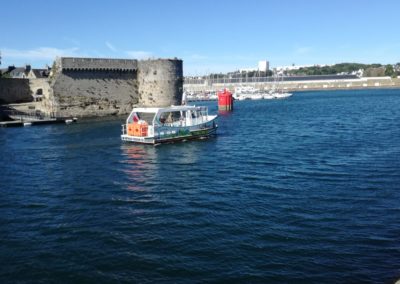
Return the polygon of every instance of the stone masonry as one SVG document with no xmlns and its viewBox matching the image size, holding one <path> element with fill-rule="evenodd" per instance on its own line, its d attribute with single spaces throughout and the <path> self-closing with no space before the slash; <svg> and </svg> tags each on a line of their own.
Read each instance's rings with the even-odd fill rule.
<svg viewBox="0 0 400 284">
<path fill-rule="evenodd" d="M 4 78 L 0 78 L 0 104 L 21 103 L 28 102 L 32 101 L 33 98 L 31 94 L 30 83 L 28 79 L 20 79 Z"/>
<path fill-rule="evenodd" d="M 182 61 L 178 60 L 164 60 L 160 59 L 158 60 L 146 60 L 138 62 L 138 74 L 137 79 L 138 83 L 139 99 L 141 104 L 147 106 L 162 106 L 179 105 L 181 102 L 183 90 L 183 78 Z"/>
</svg>

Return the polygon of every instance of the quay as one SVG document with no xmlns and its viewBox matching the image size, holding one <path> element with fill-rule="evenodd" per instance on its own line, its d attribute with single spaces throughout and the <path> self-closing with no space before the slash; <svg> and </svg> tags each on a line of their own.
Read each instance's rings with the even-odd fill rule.
<svg viewBox="0 0 400 284">
<path fill-rule="evenodd" d="M 0 105 L 0 127 L 13 127 L 34 126 L 38 125 L 59 124 L 63 123 L 68 124 L 73 123 L 77 121 L 77 117 L 67 116 L 62 116 L 58 113 L 54 112 L 50 113 L 45 113 L 36 108 L 40 102 L 32 102 L 30 103 L 13 104 L 5 105 Z"/>
<path fill-rule="evenodd" d="M 400 78 L 382 77 L 363 77 L 345 78 L 338 76 L 316 76 L 315 80 L 311 75 L 305 80 L 301 77 L 289 77 L 279 83 L 280 90 L 281 89 L 288 92 L 299 91 L 324 90 L 344 90 L 376 88 L 400 88 Z M 263 90 L 270 90 L 277 84 L 270 78 L 266 77 L 264 78 L 247 78 L 247 80 L 229 79 L 214 79 L 188 80 L 183 83 L 183 89 L 189 92 L 214 92 L 226 88 L 230 90 L 235 90 L 235 87 L 248 86 Z"/>
<path fill-rule="evenodd" d="M 56 124 L 60 124 L 64 123 L 67 124 L 74 123 L 78 120 L 75 118 L 48 118 L 50 119 L 30 120 L 21 120 L 5 121 L 1 121 L 0 123 L 0 127 L 21 127 L 28 126 L 41 125 Z"/>
</svg>

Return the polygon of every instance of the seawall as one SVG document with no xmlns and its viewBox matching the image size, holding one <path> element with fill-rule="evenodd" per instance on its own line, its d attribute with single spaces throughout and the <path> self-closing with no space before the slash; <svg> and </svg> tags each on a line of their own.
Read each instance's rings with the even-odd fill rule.
<svg viewBox="0 0 400 284">
<path fill-rule="evenodd" d="M 366 77 L 364 78 L 333 80 L 318 80 L 314 81 L 310 80 L 306 81 L 297 81 L 279 82 L 279 88 L 289 91 L 321 90 L 334 90 L 353 89 L 376 88 L 400 88 L 400 78 L 380 77 Z M 200 92 L 213 90 L 214 91 L 226 88 L 233 90 L 237 87 L 245 85 L 246 86 L 252 86 L 259 89 L 271 90 L 276 84 L 272 82 L 250 82 L 232 83 L 219 82 L 215 83 L 211 82 L 207 82 L 203 84 L 184 84 L 184 90 L 191 92 Z"/>
</svg>

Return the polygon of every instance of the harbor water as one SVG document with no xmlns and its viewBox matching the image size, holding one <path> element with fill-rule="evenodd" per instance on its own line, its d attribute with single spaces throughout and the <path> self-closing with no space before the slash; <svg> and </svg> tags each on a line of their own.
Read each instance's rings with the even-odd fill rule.
<svg viewBox="0 0 400 284">
<path fill-rule="evenodd" d="M 221 115 L 218 120 L 218 136 L 210 139 L 157 146 L 146 146 L 122 143 L 119 136 L 124 118 L 101 120 L 84 120 L 72 125 L 53 125 L 22 128 L 0 128 L 0 283 L 31 282 L 70 283 L 135 282 L 139 283 L 162 282 L 185 283 L 189 282 L 300 283 L 394 283 L 400 275 L 400 90 L 368 90 L 301 92 L 285 100 L 236 101 L 233 112 Z M 208 102 L 211 113 L 217 113 L 217 102 Z"/>
</svg>

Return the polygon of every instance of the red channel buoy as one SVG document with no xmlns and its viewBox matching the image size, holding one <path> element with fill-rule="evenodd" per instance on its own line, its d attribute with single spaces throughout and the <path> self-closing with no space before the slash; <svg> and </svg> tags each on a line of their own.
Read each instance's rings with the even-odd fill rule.
<svg viewBox="0 0 400 284">
<path fill-rule="evenodd" d="M 232 111 L 233 109 L 233 98 L 232 94 L 229 90 L 225 89 L 223 91 L 219 91 L 218 94 L 218 107 L 219 111 Z"/>
</svg>

